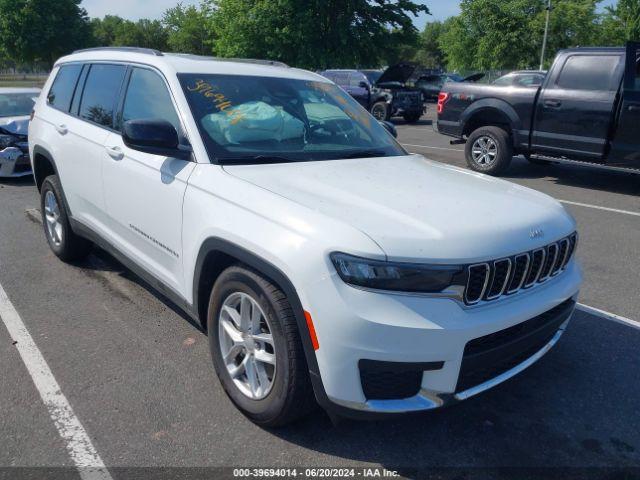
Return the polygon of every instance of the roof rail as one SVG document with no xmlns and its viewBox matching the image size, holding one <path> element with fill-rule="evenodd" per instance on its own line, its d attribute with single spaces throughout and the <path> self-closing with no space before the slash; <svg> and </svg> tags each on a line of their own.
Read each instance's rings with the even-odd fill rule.
<svg viewBox="0 0 640 480">
<path fill-rule="evenodd" d="M 195 60 L 213 61 L 230 62 L 244 63 L 265 65 L 290 68 L 286 63 L 274 60 L 253 59 L 241 58 L 232 58 L 208 56 L 204 56 L 185 53 L 167 53 L 167 55 L 174 56 Z"/>
<path fill-rule="evenodd" d="M 74 51 L 73 54 L 80 53 L 98 51 L 108 51 L 125 52 L 140 53 L 157 56 L 163 56 L 163 53 L 157 50 L 148 48 L 136 47 L 129 47 L 123 46 L 121 47 L 98 47 L 82 49 Z"/>
</svg>

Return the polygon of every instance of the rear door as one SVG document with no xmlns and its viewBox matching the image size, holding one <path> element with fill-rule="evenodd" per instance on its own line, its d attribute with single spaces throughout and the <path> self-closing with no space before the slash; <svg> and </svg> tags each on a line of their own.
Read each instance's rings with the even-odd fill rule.
<svg viewBox="0 0 640 480">
<path fill-rule="evenodd" d="M 602 161 L 614 115 L 615 102 L 624 66 L 622 53 L 608 52 L 573 52 L 558 60 L 537 103 L 532 136 L 532 149 L 537 152 L 558 156 L 567 156 L 597 162 Z"/>
<path fill-rule="evenodd" d="M 177 130 L 182 143 L 187 143 L 177 110 L 165 78 L 155 68 L 131 67 L 125 82 L 125 91 L 120 110 L 117 116 L 116 131 L 110 133 L 105 142 L 106 153 L 103 168 L 104 195 L 109 224 L 109 236 L 122 252 L 179 294 L 184 295 L 184 283 L 182 275 L 182 206 L 188 178 L 195 167 L 195 162 L 150 154 L 131 149 L 124 144 L 121 134 L 121 125 L 128 120 L 145 119 L 162 119 L 170 122 Z"/>
<path fill-rule="evenodd" d="M 623 84 L 622 102 L 619 115 L 619 119 L 613 139 L 611 154 L 607 162 L 633 168 L 640 168 L 640 136 L 639 132 L 640 118 L 640 43 L 632 42 L 627 45 L 625 76 Z"/>
</svg>

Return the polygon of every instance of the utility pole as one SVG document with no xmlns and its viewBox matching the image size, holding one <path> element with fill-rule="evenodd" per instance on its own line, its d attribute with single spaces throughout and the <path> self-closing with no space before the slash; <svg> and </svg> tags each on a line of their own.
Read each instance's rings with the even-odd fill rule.
<svg viewBox="0 0 640 480">
<path fill-rule="evenodd" d="M 552 9 L 551 0 L 549 0 L 546 9 L 546 20 L 545 29 L 542 48 L 540 64 L 540 70 L 544 70 L 544 64 L 545 54 L 547 42 L 548 33 L 550 17 L 550 13 Z"/>
</svg>

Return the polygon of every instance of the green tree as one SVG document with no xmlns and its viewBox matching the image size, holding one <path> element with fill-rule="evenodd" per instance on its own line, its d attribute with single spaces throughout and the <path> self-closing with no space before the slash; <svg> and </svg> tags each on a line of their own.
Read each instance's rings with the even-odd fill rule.
<svg viewBox="0 0 640 480">
<path fill-rule="evenodd" d="M 445 64 L 444 52 L 443 52 L 440 44 L 441 38 L 445 32 L 445 24 L 439 21 L 435 21 L 427 24 L 422 32 L 421 32 L 417 51 L 415 55 L 415 60 L 426 67 L 434 69 L 443 68 Z"/>
<path fill-rule="evenodd" d="M 91 21 L 91 26 L 93 34 L 93 39 L 96 46 L 110 46 L 114 45 L 119 31 L 125 23 L 124 19 L 115 15 L 106 15 L 103 19 L 97 18 L 93 18 Z"/>
<path fill-rule="evenodd" d="M 452 21 L 442 36 L 441 46 L 450 68 L 465 69 L 485 69 L 530 68 L 538 65 L 544 29 L 546 0 L 461 0 L 461 14 Z M 592 45 L 596 40 L 597 20 L 596 7 L 600 0 L 555 0 L 550 23 L 547 57 L 550 62 L 557 49 L 581 45 Z"/>
<path fill-rule="evenodd" d="M 17 63 L 28 63 L 40 61 L 52 66 L 57 58 L 74 50 L 85 46 L 91 43 L 91 30 L 86 11 L 80 7 L 81 0 L 0 0 L 0 42 L 9 58 Z"/>
<path fill-rule="evenodd" d="M 207 19 L 208 12 L 205 6 L 198 8 L 194 6 L 185 7 L 180 3 L 175 7 L 171 8 L 166 11 L 163 16 L 163 23 L 168 31 L 168 37 L 167 42 L 170 49 L 177 52 L 205 55 L 212 53 L 212 35 L 208 28 Z"/>
<path fill-rule="evenodd" d="M 268 58 L 307 68 L 321 68 L 347 66 L 374 66 L 384 61 L 386 48 L 404 43 L 411 45 L 417 33 L 411 18 L 421 12 L 428 12 L 428 8 L 411 0 L 205 0 L 206 4 L 212 8 L 211 25 L 217 36 L 214 42 L 214 50 L 218 55 L 230 57 L 245 57 Z"/>
<path fill-rule="evenodd" d="M 125 20 L 117 29 L 112 45 L 117 46 L 131 46 L 156 49 L 162 51 L 167 50 L 168 33 L 162 23 L 158 20 L 141 19 L 136 22 Z"/>
<path fill-rule="evenodd" d="M 615 6 L 607 6 L 601 18 L 601 22 L 599 36 L 599 44 L 606 45 L 619 46 L 630 40 L 640 41 L 640 0 L 619 0 Z"/>
</svg>

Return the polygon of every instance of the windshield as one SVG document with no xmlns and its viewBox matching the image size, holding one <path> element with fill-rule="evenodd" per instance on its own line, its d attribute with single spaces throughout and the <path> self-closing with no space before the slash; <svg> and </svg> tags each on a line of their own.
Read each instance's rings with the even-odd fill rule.
<svg viewBox="0 0 640 480">
<path fill-rule="evenodd" d="M 34 97 L 37 97 L 37 93 L 0 93 L 0 117 L 26 116 L 30 115 L 34 105 Z"/>
<path fill-rule="evenodd" d="M 376 85 L 375 84 L 381 76 L 383 72 L 381 71 L 363 71 L 364 74 L 372 85 Z"/>
<path fill-rule="evenodd" d="M 338 159 L 374 156 L 378 157 L 406 155 L 406 151 L 395 141 L 391 134 L 349 95 L 332 83 L 269 77 L 222 75 L 180 74 L 179 78 L 211 159 L 220 163 L 259 163 Z"/>
</svg>

